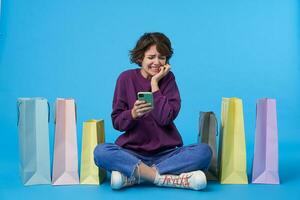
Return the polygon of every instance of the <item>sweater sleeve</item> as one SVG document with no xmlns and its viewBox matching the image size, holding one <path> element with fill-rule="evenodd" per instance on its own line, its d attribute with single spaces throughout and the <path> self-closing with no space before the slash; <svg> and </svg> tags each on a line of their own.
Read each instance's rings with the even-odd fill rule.
<svg viewBox="0 0 300 200">
<path fill-rule="evenodd" d="M 157 123 L 163 126 L 167 125 L 173 122 L 177 116 L 180 110 L 181 105 L 181 101 L 179 91 L 173 74 L 172 73 L 169 80 L 167 80 L 166 86 L 162 91 L 162 88 L 159 90 L 153 93 L 154 103 L 154 108 L 152 112 L 153 117 Z"/>
<path fill-rule="evenodd" d="M 117 82 L 114 93 L 113 104 L 113 110 L 111 115 L 112 119 L 113 127 L 117 130 L 122 131 L 126 131 L 132 128 L 136 124 L 136 120 L 133 119 L 131 113 L 131 109 L 129 108 L 128 101 L 126 95 L 126 78 L 121 74 L 118 79 Z"/>
</svg>

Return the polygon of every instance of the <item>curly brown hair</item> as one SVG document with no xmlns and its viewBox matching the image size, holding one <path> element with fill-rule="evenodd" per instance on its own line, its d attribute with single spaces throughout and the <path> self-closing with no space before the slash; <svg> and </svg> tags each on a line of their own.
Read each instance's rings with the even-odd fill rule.
<svg viewBox="0 0 300 200">
<path fill-rule="evenodd" d="M 156 45 L 157 50 L 162 56 L 166 56 L 166 63 L 170 63 L 168 62 L 171 57 L 173 53 L 173 50 L 171 46 L 171 43 L 168 37 L 162 33 L 157 32 L 153 32 L 151 33 L 147 33 L 143 34 L 137 42 L 135 47 L 130 52 L 130 61 L 139 65 L 140 67 L 144 57 L 144 53 L 153 45 Z"/>
</svg>

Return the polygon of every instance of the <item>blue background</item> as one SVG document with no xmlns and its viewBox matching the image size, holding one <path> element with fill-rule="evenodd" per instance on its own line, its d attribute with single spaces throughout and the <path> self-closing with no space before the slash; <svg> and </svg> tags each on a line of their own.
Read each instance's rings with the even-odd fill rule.
<svg viewBox="0 0 300 200">
<path fill-rule="evenodd" d="M 162 1 L 120 0 L 3 0 L 2 5 L 0 23 L 0 149 L 0 199 L 55 198 L 87 198 L 104 199 L 137 198 L 142 196 L 146 199 L 158 198 L 189 199 L 203 198 L 224 199 L 234 199 L 238 196 L 245 199 L 262 199 L 266 198 L 279 199 L 300 199 L 300 150 L 299 125 L 300 113 L 299 26 L 299 0 L 229 0 L 225 1 L 217 0 Z M 99 187 L 95 186 L 38 186 L 24 187 L 19 176 L 18 167 L 18 136 L 16 124 L 16 98 L 40 96 L 47 98 L 51 104 L 53 118 L 53 103 L 57 97 L 71 97 L 76 100 L 78 108 L 78 145 L 81 150 L 81 141 L 82 121 L 93 118 L 105 119 L 106 142 L 113 142 L 119 134 L 112 126 L 110 117 L 113 92 L 118 75 L 124 70 L 137 67 L 129 62 L 128 54 L 143 33 L 156 31 L 163 32 L 171 39 L 175 52 L 171 60 L 172 70 L 175 74 L 182 98 L 182 109 L 175 122 L 182 135 L 185 145 L 197 142 L 199 111 L 214 110 L 220 120 L 221 97 L 238 97 L 243 99 L 247 148 L 248 172 L 250 176 L 253 153 L 255 122 L 255 105 L 258 98 L 266 97 L 275 98 L 277 102 L 279 141 L 279 152 L 281 185 L 221 185 L 211 182 L 205 192 L 139 186 L 115 192 L 111 190 L 108 181 Z M 53 150 L 53 119 L 50 125 L 51 153 Z"/>
</svg>

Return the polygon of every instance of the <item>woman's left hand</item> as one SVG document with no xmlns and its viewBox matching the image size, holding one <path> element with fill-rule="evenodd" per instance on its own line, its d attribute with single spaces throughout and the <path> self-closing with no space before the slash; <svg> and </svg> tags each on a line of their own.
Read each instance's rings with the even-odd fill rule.
<svg viewBox="0 0 300 200">
<path fill-rule="evenodd" d="M 171 68 L 172 67 L 168 64 L 161 66 L 160 69 L 159 73 L 158 73 L 152 77 L 151 81 L 154 82 L 158 83 L 163 77 L 167 75 Z"/>
</svg>

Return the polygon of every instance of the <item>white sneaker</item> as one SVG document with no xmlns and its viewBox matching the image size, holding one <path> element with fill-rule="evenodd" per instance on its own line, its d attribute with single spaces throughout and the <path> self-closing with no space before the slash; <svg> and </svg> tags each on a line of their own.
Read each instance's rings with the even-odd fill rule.
<svg viewBox="0 0 300 200">
<path fill-rule="evenodd" d="M 207 184 L 205 173 L 200 170 L 197 171 L 190 172 L 186 173 L 183 173 L 179 175 L 161 175 L 157 174 L 155 179 L 154 183 L 159 186 L 172 187 L 185 188 L 187 189 L 200 190 L 205 188 Z"/>
<path fill-rule="evenodd" d="M 133 177 L 129 178 L 117 171 L 112 171 L 111 176 L 111 185 L 112 189 L 120 189 L 124 187 L 131 186 L 138 183 L 138 179 L 137 181 L 135 177 Z"/>
</svg>

